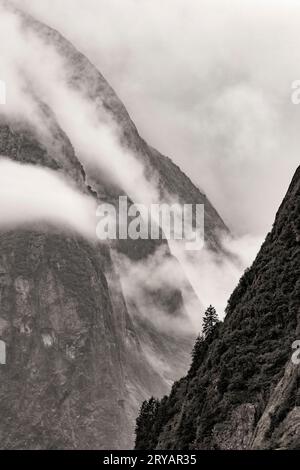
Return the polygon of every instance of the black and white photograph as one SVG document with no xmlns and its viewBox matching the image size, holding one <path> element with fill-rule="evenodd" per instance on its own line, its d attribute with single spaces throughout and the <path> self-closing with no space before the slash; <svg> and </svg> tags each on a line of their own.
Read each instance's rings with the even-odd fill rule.
<svg viewBox="0 0 300 470">
<path fill-rule="evenodd" d="M 96 458 L 98 465 L 136 467 L 141 464 L 206 466 L 215 459 L 239 458 L 240 464 L 254 458 L 281 460 L 300 448 L 300 0 L 0 0 L 0 459 L 2 451 L 31 451 L 23 455 L 46 460 L 61 451 L 72 459 Z"/>
</svg>

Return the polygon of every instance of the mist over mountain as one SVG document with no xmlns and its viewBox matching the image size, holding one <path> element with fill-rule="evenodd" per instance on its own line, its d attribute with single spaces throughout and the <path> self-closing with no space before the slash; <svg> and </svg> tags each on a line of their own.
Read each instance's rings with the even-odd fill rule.
<svg viewBox="0 0 300 470">
<path fill-rule="evenodd" d="M 150 144 L 172 159 L 207 194 L 232 231 L 240 235 L 251 234 L 262 238 L 271 227 L 276 212 L 299 161 L 299 107 L 291 102 L 292 83 L 300 77 L 300 65 L 297 58 L 300 35 L 299 27 L 300 13 L 297 0 L 270 0 L 246 0 L 163 0 L 12 0 L 16 4 L 63 34 L 97 66 L 121 98 L 140 132 Z"/>
<path fill-rule="evenodd" d="M 282 92 L 289 88 L 292 68 L 289 59 L 270 92 L 266 92 L 270 70 L 276 69 L 273 57 L 266 61 L 267 47 L 279 20 L 278 9 L 262 8 L 262 25 L 256 29 L 252 12 L 243 35 L 244 12 L 238 8 L 239 28 L 231 6 L 225 16 L 218 16 L 207 1 L 193 1 L 187 10 L 182 0 L 166 0 L 163 7 L 155 1 L 69 0 L 48 2 L 0 0 L 0 92 L 6 94 L 0 109 L 0 449 L 133 449 L 134 440 L 138 449 L 198 449 L 299 448 L 299 372 L 291 360 L 292 344 L 299 334 L 299 202 L 300 176 L 298 168 L 272 228 L 261 248 L 261 229 L 268 227 L 273 210 L 298 159 L 296 115 L 284 101 Z M 204 249 L 187 251 L 184 240 L 163 238 L 164 226 L 159 226 L 159 237 L 98 240 L 98 206 L 108 203 L 120 217 L 119 197 L 143 207 L 161 204 L 179 208 L 186 204 L 204 206 Z M 213 303 L 222 321 L 214 327 L 212 334 L 195 342 L 205 310 Z M 296 38 L 294 21 L 289 33 L 283 16 L 284 47 L 276 56 L 279 64 L 288 43 Z M 248 52 L 249 38 L 257 50 L 257 60 Z M 262 36 L 261 49 L 253 38 L 253 32 Z M 193 216 L 188 228 L 192 233 L 198 220 Z M 270 24 L 266 36 L 260 34 L 270 16 Z M 191 25 L 185 38 L 182 25 Z M 114 89 L 129 102 L 126 107 Z M 237 53 L 239 68 L 231 63 Z M 288 165 L 282 156 L 283 147 L 286 151 Z M 228 51 L 217 37 L 224 38 Z M 196 12 L 203 23 L 199 28 Z M 144 44 L 139 42 L 143 30 Z"/>
<path fill-rule="evenodd" d="M 186 274 L 186 267 L 190 262 L 181 251 L 175 258 L 165 240 L 121 240 L 113 244 L 99 242 L 96 237 L 96 219 L 92 216 L 98 203 L 109 202 L 116 205 L 121 194 L 136 202 L 170 201 L 205 205 L 206 252 L 217 259 L 225 258 L 239 272 L 239 262 L 227 255 L 222 243 L 223 236 L 230 237 L 227 227 L 209 200 L 172 161 L 148 145 L 140 136 L 122 103 L 97 69 L 59 33 L 12 6 L 9 2 L 1 1 L 0 12 L 2 47 L 3 78 L 7 84 L 7 104 L 1 108 L 0 123 L 1 185 L 0 215 L 0 339 L 6 343 L 6 364 L 0 366 L 0 446 L 4 449 L 99 449 L 132 448 L 134 440 L 134 424 L 141 402 L 152 395 L 161 396 L 168 392 L 171 383 L 185 373 L 195 333 L 195 315 L 200 317 L 203 307 Z M 167 268 L 172 276 L 164 276 Z"/>
<path fill-rule="evenodd" d="M 187 375 L 173 385 L 171 393 L 160 401 L 152 399 L 144 403 L 137 424 L 136 449 L 232 449 L 236 450 L 253 449 L 300 449 L 300 394 L 299 363 L 292 361 L 293 345 L 299 338 L 300 328 L 300 166 L 296 172 L 286 195 L 277 213 L 275 222 L 253 264 L 245 273 L 229 299 L 224 322 L 216 324 L 209 334 L 194 350 L 193 360 Z"/>
</svg>

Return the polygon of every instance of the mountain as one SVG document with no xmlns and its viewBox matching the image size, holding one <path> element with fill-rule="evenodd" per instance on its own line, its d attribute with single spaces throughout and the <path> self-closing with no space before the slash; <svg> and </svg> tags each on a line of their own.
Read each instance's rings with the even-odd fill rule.
<svg viewBox="0 0 300 470">
<path fill-rule="evenodd" d="M 0 229 L 0 340 L 6 343 L 7 363 L 0 366 L 0 449 L 99 449 L 132 448 L 134 440 L 134 424 L 141 402 L 152 395 L 161 396 L 169 392 L 171 383 L 182 375 L 187 368 L 189 351 L 194 337 L 184 331 L 164 330 L 141 312 L 124 291 L 118 262 L 124 255 L 132 262 L 145 262 L 145 268 L 153 276 L 145 261 L 160 248 L 164 248 L 160 255 L 160 264 L 172 257 L 164 240 L 124 240 L 115 246 L 89 242 L 76 233 L 66 232 L 42 221 L 15 229 Z M 124 149 L 129 149 L 145 166 L 147 172 L 156 173 L 161 191 L 174 193 L 182 203 L 204 203 L 205 209 L 207 247 L 221 251 L 220 232 L 228 230 L 209 200 L 171 160 L 149 146 L 139 135 L 123 104 L 96 68 L 59 33 L 2 1 L 1 3 L 21 19 L 23 31 L 28 30 L 53 47 L 64 58 L 69 86 L 83 94 L 89 102 L 99 102 L 99 122 L 104 108 L 120 131 L 120 141 Z M 25 165 L 29 164 L 51 169 L 66 178 L 83 194 L 88 194 L 99 202 L 104 199 L 113 203 L 124 193 L 118 187 L 107 182 L 100 173 L 84 165 L 77 154 L 70 138 L 58 122 L 55 111 L 35 91 L 31 98 L 35 102 L 37 117 L 43 124 L 51 137 L 46 139 L 27 119 L 7 116 L 4 108 L 0 118 L 0 155 Z M 167 290 L 144 287 L 145 301 L 150 302 L 158 315 L 166 315 L 171 325 L 174 318 L 189 322 L 183 299 L 183 290 L 195 295 L 178 262 L 173 259 L 182 285 Z"/>
<path fill-rule="evenodd" d="M 144 403 L 137 424 L 136 449 L 300 449 L 300 367 L 292 362 L 293 342 L 300 339 L 300 170 L 299 166 L 277 214 L 272 230 L 267 236 L 251 268 L 247 269 L 229 300 L 224 322 L 217 324 L 212 332 L 202 343 L 187 375 L 173 385 L 170 395 L 159 401 L 152 399 Z"/>
</svg>

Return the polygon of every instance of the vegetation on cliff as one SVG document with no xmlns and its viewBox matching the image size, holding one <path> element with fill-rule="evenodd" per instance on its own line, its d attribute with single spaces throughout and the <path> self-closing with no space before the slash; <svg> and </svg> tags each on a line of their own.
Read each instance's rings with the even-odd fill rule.
<svg viewBox="0 0 300 470">
<path fill-rule="evenodd" d="M 207 449 L 230 448 L 245 448 L 249 447 L 255 428 L 267 405 L 270 395 L 281 378 L 292 353 L 291 346 L 294 340 L 299 337 L 300 295 L 300 167 L 299 167 L 276 217 L 275 222 L 252 266 L 245 272 L 231 296 L 228 303 L 224 322 L 217 323 L 210 334 L 198 338 L 194 347 L 192 364 L 186 377 L 174 384 L 170 395 L 160 401 L 152 400 L 144 404 L 137 422 L 136 435 L 136 449 L 164 448 L 169 449 L 179 449 L 202 448 Z M 277 405 L 272 418 L 272 425 L 267 432 L 271 435 L 293 407 L 299 406 L 299 379 L 285 401 Z M 232 418 L 246 409 L 249 416 L 247 432 L 250 439 L 237 441 Z M 276 439 L 271 440 L 271 446 L 277 448 Z"/>
</svg>

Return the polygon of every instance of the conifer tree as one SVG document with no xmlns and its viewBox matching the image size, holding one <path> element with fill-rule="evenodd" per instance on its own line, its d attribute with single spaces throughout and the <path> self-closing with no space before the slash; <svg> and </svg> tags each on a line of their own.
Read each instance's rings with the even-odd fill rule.
<svg viewBox="0 0 300 470">
<path fill-rule="evenodd" d="M 202 348 L 204 340 L 203 336 L 199 335 L 198 335 L 195 342 L 192 352 L 192 361 L 195 362 L 199 356 L 199 355 L 202 350 Z"/>
<path fill-rule="evenodd" d="M 155 421 L 158 409 L 159 409 L 159 400 L 152 397 L 147 401 L 146 399 L 142 404 L 139 415 L 136 421 L 136 447 L 140 449 L 144 449 L 145 442 L 149 441 L 150 437 L 152 433 L 152 426 Z"/>
<path fill-rule="evenodd" d="M 190 375 L 193 375 L 197 370 L 201 363 L 202 358 L 203 354 L 204 337 L 200 335 L 197 336 L 191 355 L 192 357 L 192 361 L 191 366 L 189 372 Z"/>
<path fill-rule="evenodd" d="M 220 322 L 219 321 L 218 315 L 215 309 L 212 305 L 210 305 L 205 312 L 203 320 L 203 329 L 202 329 L 204 337 L 206 338 L 211 335 L 212 331 L 213 332 L 215 325 Z"/>
</svg>

